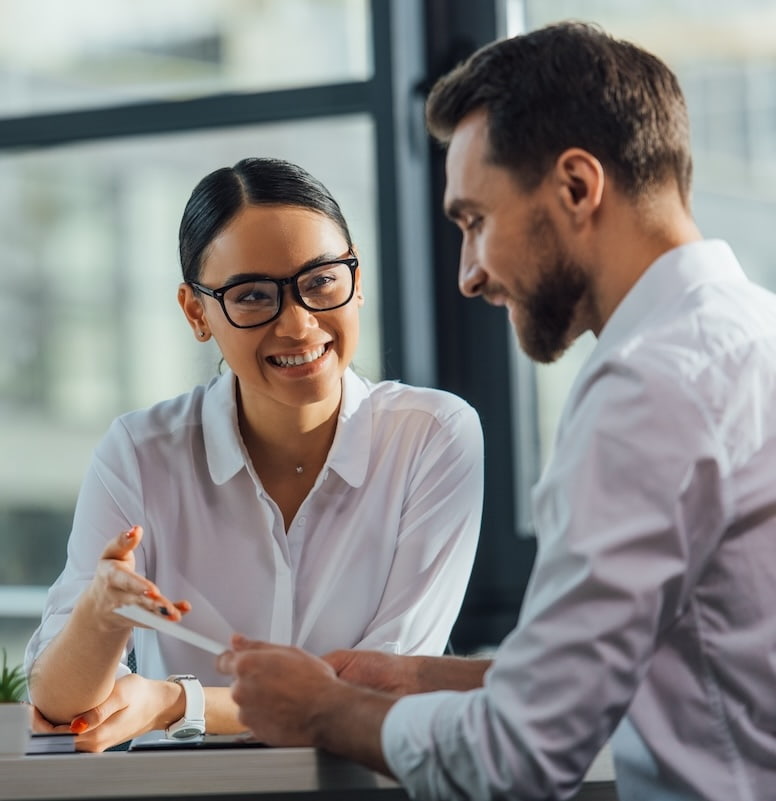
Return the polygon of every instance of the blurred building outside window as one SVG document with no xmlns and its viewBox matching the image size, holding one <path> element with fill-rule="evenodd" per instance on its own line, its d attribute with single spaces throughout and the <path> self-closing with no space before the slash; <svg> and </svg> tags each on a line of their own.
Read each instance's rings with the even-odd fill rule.
<svg viewBox="0 0 776 801">
<path fill-rule="evenodd" d="M 282 122 L 98 139 L 52 147 L 0 149 L 0 239 L 3 243 L 1 310 L 8 334 L 0 357 L 0 644 L 16 662 L 39 618 L 46 590 L 61 570 L 76 496 L 91 452 L 115 415 L 185 392 L 217 374 L 220 355 L 212 343 L 196 343 L 175 299 L 181 273 L 177 253 L 177 227 L 190 190 L 206 173 L 248 156 L 265 155 L 294 160 L 323 181 L 340 203 L 360 251 L 366 302 L 354 367 L 367 377 L 380 378 L 379 281 L 374 120 L 367 112 Z M 368 80 L 372 72 L 368 0 L 165 0 L 164 4 L 145 0 L 0 0 L 0 130 L 5 120 L 130 104 L 232 93 L 237 104 L 242 93 Z"/>
<path fill-rule="evenodd" d="M 676 72 L 688 103 L 694 156 L 692 207 L 697 222 L 704 236 L 728 240 L 750 279 L 776 291 L 776 250 L 773 237 L 773 221 L 776 215 L 776 11 L 773 0 L 703 0 L 590 0 L 507 0 L 507 26 L 510 35 L 569 18 L 597 23 L 611 34 L 637 43 L 661 57 Z M 573 379 L 596 343 L 592 334 L 585 334 L 556 364 L 536 366 L 536 387 L 541 465 L 547 461 L 560 411 Z"/>
</svg>

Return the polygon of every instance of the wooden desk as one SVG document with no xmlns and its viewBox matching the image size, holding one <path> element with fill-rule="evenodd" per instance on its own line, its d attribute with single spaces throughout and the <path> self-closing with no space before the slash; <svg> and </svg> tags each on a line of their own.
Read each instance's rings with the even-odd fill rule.
<svg viewBox="0 0 776 801">
<path fill-rule="evenodd" d="M 308 748 L 288 749 L 247 749 L 243 748 L 154 752 L 112 752 L 100 754 L 73 754 L 39 755 L 16 758 L 0 758 L 0 800 L 5 801 L 33 801 L 75 799 L 101 799 L 115 801 L 149 801 L 154 798 L 169 801 L 211 801 L 215 798 L 238 798 L 248 801 L 404 801 L 409 797 L 395 782 L 353 763 Z M 606 758 L 592 770 L 576 801 L 617 801 Z"/>
</svg>

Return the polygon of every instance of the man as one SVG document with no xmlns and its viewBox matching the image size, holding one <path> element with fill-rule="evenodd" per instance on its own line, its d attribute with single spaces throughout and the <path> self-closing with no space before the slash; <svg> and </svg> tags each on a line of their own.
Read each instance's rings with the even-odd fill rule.
<svg viewBox="0 0 776 801">
<path fill-rule="evenodd" d="M 234 650 L 220 657 L 220 668 L 234 674 L 233 694 L 245 724 L 270 745 L 316 745 L 395 775 L 415 798 L 544 799 L 573 796 L 597 751 L 611 737 L 620 799 L 766 799 L 776 797 L 776 416 L 776 297 L 748 282 L 726 243 L 702 239 L 689 210 L 691 163 L 686 107 L 674 75 L 654 56 L 586 25 L 559 24 L 485 47 L 434 86 L 426 114 L 431 132 L 448 146 L 445 210 L 463 232 L 458 282 L 462 292 L 506 307 L 522 348 L 537 361 L 551 361 L 588 328 L 598 337 L 597 346 L 572 388 L 560 421 L 554 456 L 534 493 L 538 554 L 518 625 L 502 644 L 493 662 L 341 652 L 319 660 L 299 651 L 235 638 Z"/>
</svg>

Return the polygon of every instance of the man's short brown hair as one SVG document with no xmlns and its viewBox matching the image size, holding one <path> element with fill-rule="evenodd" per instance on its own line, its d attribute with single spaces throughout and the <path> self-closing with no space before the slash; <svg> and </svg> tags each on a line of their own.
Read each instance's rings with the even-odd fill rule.
<svg viewBox="0 0 776 801">
<path fill-rule="evenodd" d="M 580 147 L 598 158 L 623 193 L 635 198 L 673 179 L 686 205 L 689 197 L 692 168 L 688 118 L 684 98 L 675 75 L 661 60 L 631 43 L 615 39 L 593 25 L 567 21 L 487 45 L 435 83 L 427 102 L 426 115 L 429 132 L 441 142 L 448 142 L 459 122 L 472 111 L 485 108 L 488 121 L 490 162 L 512 169 L 518 182 L 527 190 L 537 187 L 558 156 L 569 147 Z"/>
</svg>

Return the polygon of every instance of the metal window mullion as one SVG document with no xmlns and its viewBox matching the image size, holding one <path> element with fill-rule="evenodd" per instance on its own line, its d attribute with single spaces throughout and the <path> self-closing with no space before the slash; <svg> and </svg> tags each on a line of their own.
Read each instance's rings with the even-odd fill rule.
<svg viewBox="0 0 776 801">
<path fill-rule="evenodd" d="M 56 146 L 73 142 L 116 137 L 124 137 L 265 123 L 372 112 L 374 103 L 371 81 L 365 81 L 246 94 L 223 94 L 177 101 L 156 101 L 0 119 L 0 150 Z"/>
</svg>

